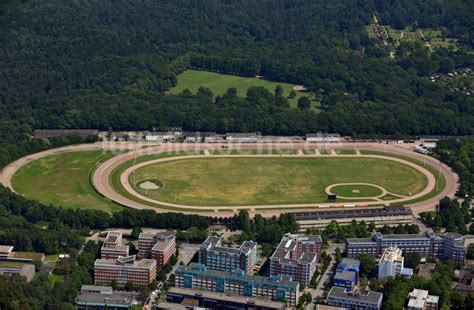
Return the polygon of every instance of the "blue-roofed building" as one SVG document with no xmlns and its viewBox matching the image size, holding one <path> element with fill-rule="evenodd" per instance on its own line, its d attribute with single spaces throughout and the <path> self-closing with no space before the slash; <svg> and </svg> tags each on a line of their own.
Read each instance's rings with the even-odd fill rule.
<svg viewBox="0 0 474 310">
<path fill-rule="evenodd" d="M 243 296 L 256 297 L 268 297 L 273 300 L 282 301 L 287 301 L 290 306 L 295 306 L 298 300 L 299 288 L 299 282 L 293 281 L 287 276 L 277 276 L 267 277 L 248 275 L 242 270 L 237 270 L 233 272 L 210 270 L 204 265 L 195 263 L 185 266 L 178 266 L 175 272 L 176 276 L 175 285 L 180 288 L 199 289 L 214 292 L 229 294 L 235 294 Z"/>
<path fill-rule="evenodd" d="M 340 272 L 336 272 L 336 273 L 333 279 L 333 284 L 334 286 L 343 288 L 348 290 L 352 290 L 356 284 L 357 282 L 357 276 L 355 272 L 351 271 L 344 271 Z"/>
<path fill-rule="evenodd" d="M 333 284 L 334 286 L 343 288 L 348 290 L 352 290 L 357 283 L 359 279 L 360 265 L 360 261 L 353 259 L 348 258 L 344 258 L 337 266 L 335 275 L 333 279 Z"/>
</svg>

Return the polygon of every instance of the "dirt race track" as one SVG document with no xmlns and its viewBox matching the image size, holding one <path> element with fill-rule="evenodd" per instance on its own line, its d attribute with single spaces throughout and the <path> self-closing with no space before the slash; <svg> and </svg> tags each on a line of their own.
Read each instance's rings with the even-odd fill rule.
<svg viewBox="0 0 474 310">
<path fill-rule="evenodd" d="M 161 202 L 153 200 L 134 191 L 128 181 L 128 175 L 133 169 L 127 169 L 120 177 L 122 184 L 127 191 L 141 200 L 152 201 L 168 208 L 162 209 L 124 197 L 113 189 L 109 182 L 110 175 L 114 169 L 123 163 L 140 156 L 164 152 L 169 152 L 183 150 L 204 150 L 204 155 L 192 155 L 196 156 L 230 156 L 234 157 L 240 155 L 209 155 L 209 150 L 222 149 L 223 145 L 212 143 L 199 144 L 175 143 L 157 143 L 151 144 L 124 142 L 100 142 L 93 144 L 87 144 L 65 147 L 49 150 L 24 157 L 6 166 L 0 173 L 0 183 L 12 189 L 11 182 L 12 177 L 19 168 L 32 161 L 58 153 L 91 150 L 109 150 L 126 151 L 102 163 L 95 171 L 92 178 L 92 183 L 100 194 L 124 206 L 139 209 L 149 209 L 159 212 L 181 212 L 190 214 L 197 213 L 199 209 L 209 208 L 214 211 L 201 213 L 205 215 L 214 216 L 230 216 L 241 208 L 248 209 L 251 215 L 258 213 L 264 216 L 271 216 L 286 212 L 299 211 L 317 205 L 321 207 L 322 203 L 291 205 L 251 206 L 232 206 L 192 207 L 183 205 Z M 423 211 L 434 210 L 440 199 L 446 196 L 453 198 L 458 188 L 458 177 L 450 168 L 431 157 L 411 151 L 410 149 L 415 144 L 407 144 L 355 143 L 350 142 L 333 145 L 326 143 L 323 148 L 330 150 L 335 149 L 355 150 L 357 155 L 335 155 L 339 157 L 348 156 L 361 156 L 358 150 L 371 150 L 397 154 L 415 158 L 432 166 L 439 170 L 446 180 L 446 187 L 435 196 L 425 201 L 409 205 L 415 214 Z M 260 148 L 265 149 L 298 149 L 319 148 L 315 144 L 278 142 L 276 143 L 251 143 L 225 144 L 225 148 L 234 148 L 244 150 Z M 410 197 L 411 200 L 429 193 L 436 185 L 435 177 L 422 167 L 401 159 L 384 157 L 384 158 L 402 162 L 415 168 L 425 174 L 428 179 L 428 184 L 423 191 Z M 290 157 L 301 156 L 309 156 L 299 151 L 294 155 L 281 155 Z M 389 202 L 402 204 L 406 197 Z M 153 161 L 168 160 L 175 160 L 180 157 L 159 159 Z M 371 204 L 381 204 L 380 200 Z M 268 155 L 249 155 L 253 156 L 270 156 Z M 380 157 L 377 155 L 369 155 L 373 157 Z M 334 156 L 332 155 L 317 155 L 321 156 Z M 282 210 L 274 210 L 282 207 Z M 193 157 L 189 155 L 185 158 Z"/>
</svg>

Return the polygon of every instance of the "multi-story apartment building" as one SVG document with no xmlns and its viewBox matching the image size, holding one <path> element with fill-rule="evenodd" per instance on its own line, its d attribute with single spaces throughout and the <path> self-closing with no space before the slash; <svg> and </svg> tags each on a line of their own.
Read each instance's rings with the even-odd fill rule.
<svg viewBox="0 0 474 310">
<path fill-rule="evenodd" d="M 382 306 L 383 293 L 380 293 L 371 291 L 361 292 L 353 292 L 346 290 L 343 288 L 333 286 L 330 291 L 328 295 L 327 300 L 328 305 L 338 307 L 356 310 L 380 310 Z"/>
<path fill-rule="evenodd" d="M 347 257 L 357 257 L 359 254 L 366 253 L 375 258 L 381 256 L 388 247 L 397 247 L 407 253 L 415 252 L 419 253 L 423 256 L 433 256 L 439 258 L 456 260 L 460 263 L 464 263 L 466 250 L 464 244 L 464 238 L 460 235 L 456 233 L 447 233 L 442 236 L 437 236 L 433 233 L 429 232 L 425 234 L 398 234 L 382 235 L 379 231 L 371 238 L 350 238 L 346 239 L 346 251 Z"/>
<path fill-rule="evenodd" d="M 250 273 L 258 260 L 257 247 L 257 243 L 250 241 L 244 241 L 239 248 L 222 247 L 222 237 L 209 236 L 202 244 L 199 250 L 199 263 L 205 265 L 208 269 L 222 271 L 242 270 L 246 273 Z"/>
<path fill-rule="evenodd" d="M 285 234 L 274 253 L 270 258 L 270 275 L 286 275 L 292 277 L 293 280 L 298 281 L 303 288 L 308 285 L 316 269 L 316 264 L 320 259 L 322 247 L 322 241 L 320 236 L 308 236 L 289 234 Z"/>
<path fill-rule="evenodd" d="M 110 231 L 107 235 L 102 246 L 101 251 L 101 259 L 116 259 L 121 256 L 125 257 L 129 255 L 129 247 L 122 244 L 122 232 L 118 232 Z"/>
<path fill-rule="evenodd" d="M 408 303 L 407 310 L 438 310 L 439 304 L 439 296 L 429 295 L 429 292 L 425 290 L 415 289 L 408 294 Z"/>
<path fill-rule="evenodd" d="M 166 232 L 152 233 L 141 233 L 139 236 L 139 240 L 138 244 L 139 254 L 142 257 L 150 257 L 156 260 L 157 264 L 157 268 L 161 268 L 169 261 L 170 257 L 176 253 L 176 241 L 175 232 L 171 231 L 164 231 Z"/>
<path fill-rule="evenodd" d="M 273 300 L 286 301 L 290 306 L 294 307 L 297 303 L 299 291 L 299 283 L 295 281 L 291 281 L 289 277 L 285 276 L 271 277 L 254 276 L 245 274 L 243 270 L 238 270 L 231 272 L 224 271 L 210 270 L 204 265 L 195 263 L 185 266 L 178 266 L 175 272 L 176 276 L 175 285 L 180 288 L 190 288 L 201 289 L 207 291 L 253 297 L 268 297 Z"/>
<path fill-rule="evenodd" d="M 94 266 L 94 280 L 96 285 L 110 285 L 114 280 L 120 287 L 130 283 L 137 285 L 149 285 L 156 277 L 156 270 L 157 272 L 156 261 L 153 259 L 142 259 L 137 262 L 135 255 L 131 256 L 125 257 L 120 257 L 117 259 L 96 259 Z"/>
</svg>

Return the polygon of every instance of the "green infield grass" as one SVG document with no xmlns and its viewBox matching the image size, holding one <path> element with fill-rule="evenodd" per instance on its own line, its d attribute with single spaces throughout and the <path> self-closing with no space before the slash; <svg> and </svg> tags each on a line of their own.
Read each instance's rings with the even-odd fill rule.
<svg viewBox="0 0 474 310">
<path fill-rule="evenodd" d="M 228 89 L 232 87 L 236 87 L 238 96 L 245 97 L 248 88 L 255 86 L 261 86 L 273 93 L 277 85 L 281 85 L 284 91 L 283 96 L 287 98 L 293 88 L 292 84 L 276 82 L 271 81 L 255 77 L 244 77 L 197 70 L 187 70 L 177 76 L 178 84 L 167 92 L 170 94 L 176 94 L 181 93 L 184 89 L 188 89 L 195 94 L 200 86 L 207 87 L 216 95 L 224 95 Z M 303 96 L 308 96 L 312 101 L 312 108 L 317 110 L 320 106 L 320 101 L 315 98 L 314 94 L 303 91 L 296 91 L 296 98 L 288 98 L 288 99 L 292 107 L 296 107 L 298 99 Z"/>
<path fill-rule="evenodd" d="M 368 185 L 363 185 L 356 184 L 352 185 L 337 185 L 330 189 L 331 193 L 338 196 L 349 197 L 355 197 L 353 198 L 362 197 L 373 197 L 378 196 L 382 194 L 382 190 L 376 187 Z"/>
<path fill-rule="evenodd" d="M 136 171 L 136 182 L 145 179 L 158 179 L 165 185 L 157 190 L 147 190 L 148 197 L 162 201 L 190 205 L 256 205 L 325 202 L 327 197 L 324 189 L 329 185 L 341 183 L 369 183 L 381 186 L 391 193 L 402 196 L 418 193 L 426 187 L 427 179 L 422 173 L 410 167 L 400 163 L 388 160 L 372 158 L 349 158 L 321 157 L 303 158 L 299 157 L 289 158 L 214 158 L 213 157 L 164 162 L 143 167 Z M 146 194 L 144 190 L 135 185 L 135 190 L 142 194 Z"/>
<path fill-rule="evenodd" d="M 417 203 L 434 197 L 444 190 L 446 186 L 446 180 L 442 174 L 440 178 L 438 169 L 428 164 L 425 165 L 422 161 L 414 158 L 402 155 L 392 153 L 388 153 L 380 151 L 368 150 L 360 150 L 360 153 L 364 155 L 375 155 L 398 158 L 409 161 L 423 167 L 436 177 L 438 184 L 437 188 L 434 189 L 429 193 L 421 197 L 404 202 L 405 205 Z"/>
<path fill-rule="evenodd" d="M 90 177 L 92 172 L 98 164 L 112 156 L 112 153 L 100 151 L 85 151 L 83 152 L 72 152 L 53 155 L 32 162 L 19 169 L 12 178 L 12 185 L 15 191 L 30 199 L 33 199 L 45 204 L 50 204 L 70 208 L 93 209 L 103 210 L 107 212 L 121 210 L 120 206 L 101 196 L 94 189 L 90 181 Z"/>
</svg>

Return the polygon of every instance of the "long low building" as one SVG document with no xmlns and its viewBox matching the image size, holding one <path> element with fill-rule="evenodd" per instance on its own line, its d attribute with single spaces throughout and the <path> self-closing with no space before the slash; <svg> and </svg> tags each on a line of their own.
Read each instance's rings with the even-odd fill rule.
<svg viewBox="0 0 474 310">
<path fill-rule="evenodd" d="M 354 292 L 346 290 L 343 288 L 333 286 L 330 291 L 328 295 L 327 300 L 329 305 L 339 307 L 357 310 L 380 310 L 382 306 L 383 294 L 381 293 L 371 291 L 363 292 Z"/>
<path fill-rule="evenodd" d="M 35 129 L 33 133 L 33 138 L 36 139 L 45 139 L 53 137 L 68 136 L 77 136 L 81 137 L 96 136 L 100 133 L 97 129 Z"/>
<path fill-rule="evenodd" d="M 274 300 L 281 301 L 286 301 L 291 306 L 295 306 L 298 300 L 299 288 L 299 282 L 292 281 L 290 277 L 285 276 L 271 277 L 266 277 L 250 275 L 246 275 L 243 271 L 237 272 L 228 272 L 224 271 L 208 270 L 207 267 L 201 264 L 192 263 L 188 266 L 178 266 L 175 272 L 176 276 L 175 285 L 180 288 L 197 289 L 228 294 L 234 294 L 242 296 L 255 297 L 268 297 Z"/>
<path fill-rule="evenodd" d="M 415 252 L 420 254 L 425 257 L 432 256 L 444 259 L 451 259 L 460 263 L 464 263 L 466 251 L 464 244 L 464 237 L 456 233 L 446 233 L 442 236 L 438 236 L 431 232 L 424 234 L 394 234 L 384 235 L 377 231 L 372 238 L 350 238 L 346 239 L 346 243 L 345 250 L 348 257 L 356 257 L 364 252 L 374 257 L 381 257 L 385 250 L 391 247 L 398 247 L 406 253 L 411 253 Z"/>
<path fill-rule="evenodd" d="M 274 301 L 269 298 L 257 297 L 249 297 L 205 291 L 172 287 L 167 292 L 167 302 L 158 304 L 157 309 L 180 309 L 181 305 L 183 310 L 192 303 L 196 307 L 211 309 L 231 309 L 254 310 L 282 310 L 286 308 L 284 302 Z"/>
<path fill-rule="evenodd" d="M 330 224 L 332 220 L 336 220 L 341 225 L 350 224 L 353 220 L 360 221 L 364 221 L 367 223 L 373 222 L 377 227 L 381 227 L 385 225 L 392 226 L 403 224 L 412 224 L 412 212 L 410 208 L 402 206 L 387 206 L 383 207 L 359 207 L 347 209 L 345 208 L 328 208 L 315 211 L 299 212 L 292 212 L 300 226 L 300 230 L 304 231 L 308 228 L 323 228 Z"/>
<path fill-rule="evenodd" d="M 122 309 L 129 309 L 133 307 L 140 308 L 142 303 L 139 299 L 139 293 L 135 292 L 114 291 L 112 287 L 88 285 L 82 285 L 79 295 L 75 299 L 76 306 L 78 310 L 99 310 L 106 309 L 110 310 L 113 309 L 117 310 Z"/>
</svg>

